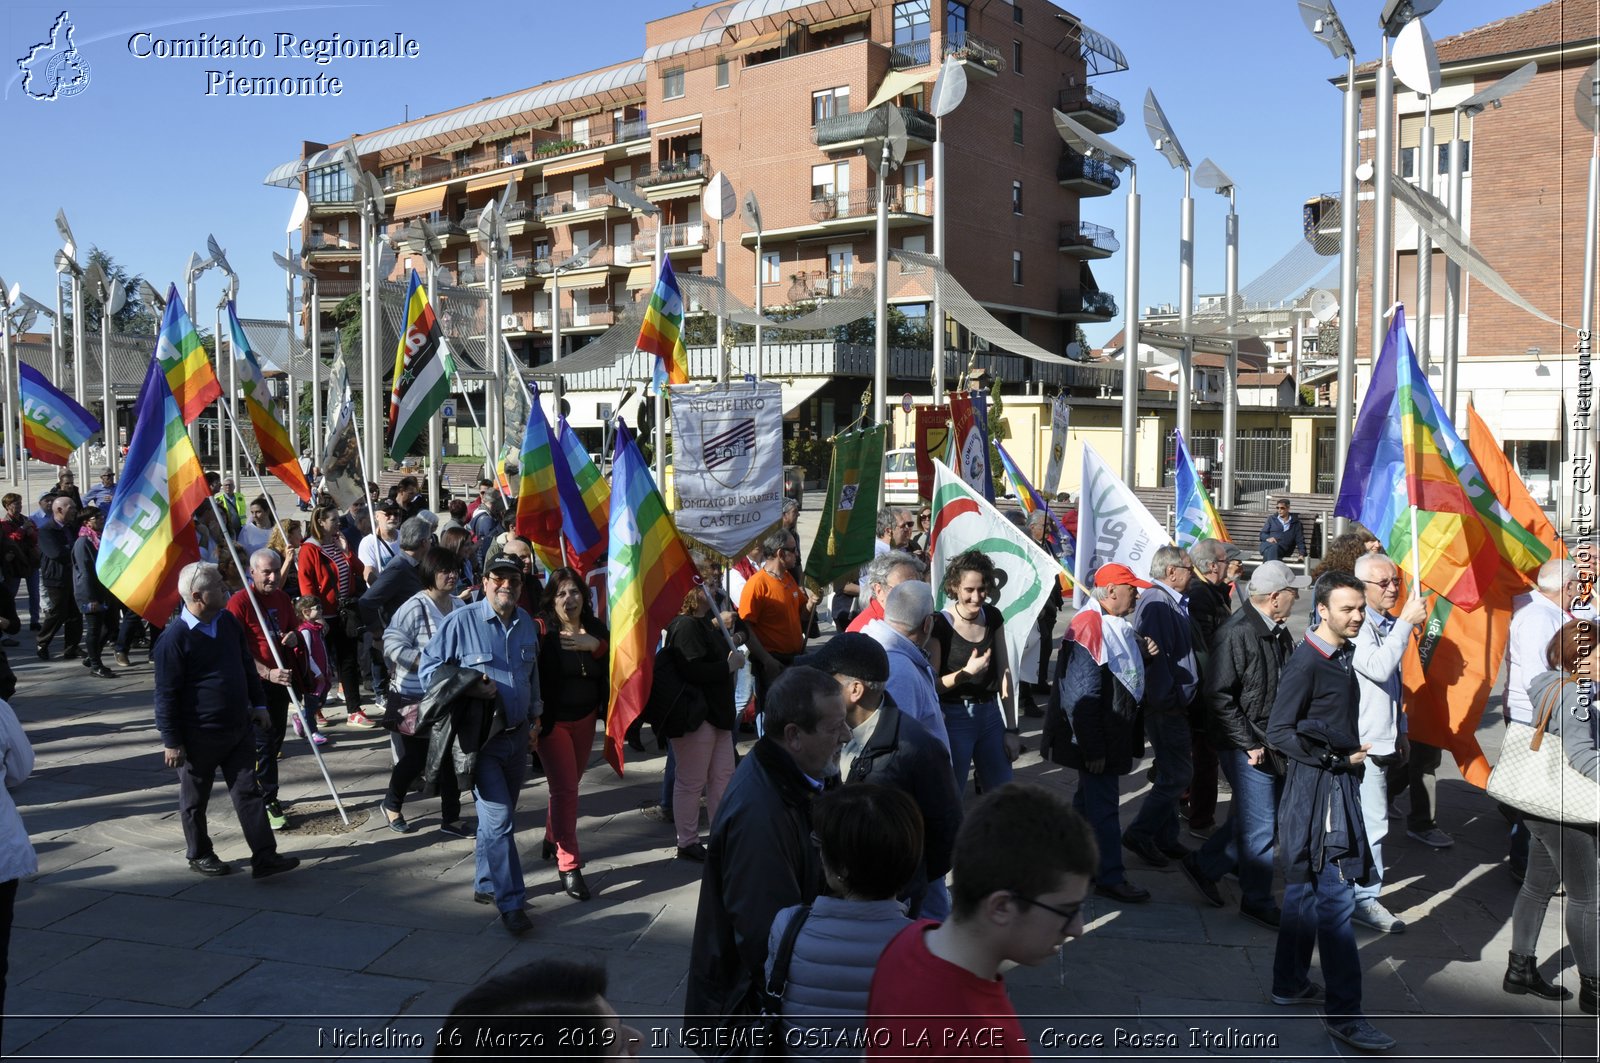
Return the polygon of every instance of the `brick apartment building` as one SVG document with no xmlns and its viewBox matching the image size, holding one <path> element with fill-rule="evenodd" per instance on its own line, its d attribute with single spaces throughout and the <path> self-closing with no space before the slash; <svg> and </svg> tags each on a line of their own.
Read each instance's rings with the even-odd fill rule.
<svg viewBox="0 0 1600 1063">
<path fill-rule="evenodd" d="M 1495 107 L 1462 121 L 1465 165 L 1463 226 L 1475 246 L 1517 291 L 1546 313 L 1576 328 L 1581 316 L 1586 192 L 1593 139 L 1574 113 L 1574 97 L 1586 71 L 1600 55 L 1600 4 L 1595 0 L 1556 0 L 1437 42 L 1443 85 L 1432 99 L 1437 159 L 1419 159 L 1424 102 L 1396 81 L 1396 172 L 1415 183 L 1423 166 L 1434 166 L 1433 193 L 1448 202 L 1448 150 L 1454 128 L 1454 109 L 1460 102 L 1531 60 L 1539 64 L 1534 80 Z M 1463 425 L 1469 401 L 1499 438 L 1536 498 L 1552 504 L 1568 496 L 1572 417 L 1579 401 L 1574 333 L 1534 318 L 1463 275 L 1457 423 Z M 1393 288 L 1374 300 L 1371 271 L 1374 210 L 1369 194 L 1360 208 L 1360 293 L 1354 323 L 1358 337 L 1359 399 L 1370 375 L 1369 313 L 1401 299 L 1414 318 L 1417 292 L 1417 229 L 1406 210 L 1396 207 Z M 1445 257 L 1436 247 L 1433 253 L 1430 381 L 1443 398 L 1439 367 L 1444 345 Z M 1375 83 L 1372 64 L 1357 73 L 1362 102 L 1361 160 L 1374 159 Z M 1376 41 L 1357 40 L 1357 47 L 1370 48 Z"/>
<path fill-rule="evenodd" d="M 470 233 L 481 209 L 517 181 L 507 216 L 512 255 L 503 273 L 502 325 L 513 354 L 529 367 L 550 362 L 552 313 L 558 313 L 564 354 L 616 324 L 626 305 L 649 297 L 657 221 L 637 214 L 605 190 L 605 178 L 628 187 L 659 207 L 665 247 L 678 273 L 715 275 L 717 223 L 702 214 L 701 194 L 716 171 L 760 198 L 763 255 L 738 214 L 723 223 L 727 288 L 753 306 L 758 272 L 763 307 L 810 303 L 860 286 L 874 274 L 876 187 L 866 155 L 867 105 L 893 73 L 910 141 L 903 166 L 888 181 L 890 247 L 931 251 L 933 201 L 929 97 L 946 55 L 962 61 L 970 84 L 964 103 L 944 121 L 948 217 L 946 261 L 960 282 L 1001 322 L 1046 350 L 1064 352 L 1079 322 L 1109 320 L 1119 311 L 1110 296 L 1099 291 L 1089 263 L 1117 250 L 1114 232 L 1079 220 L 1079 198 L 1110 194 L 1118 175 L 1067 150 L 1052 127 L 1055 106 L 1104 132 L 1124 121 L 1118 102 L 1087 86 L 1089 76 L 1127 68 L 1117 47 L 1064 10 L 1039 0 L 742 0 L 671 14 L 642 26 L 641 52 L 612 66 L 354 137 L 361 168 L 382 179 L 388 231 L 404 242 L 412 219 L 425 218 L 449 240 L 442 253 L 446 284 L 482 288 L 485 262 Z M 298 159 L 274 170 L 267 182 L 304 188 L 312 204 L 303 235 L 307 260 L 321 276 L 322 311 L 358 287 L 360 215 L 353 177 L 326 143 L 307 141 Z M 822 434 L 852 418 L 871 370 L 843 357 L 787 366 L 763 361 L 764 375 L 808 376 L 808 385 L 785 392 Z M 927 319 L 930 283 L 890 263 L 889 300 L 914 321 Z M 1065 384 L 1072 368 L 1012 360 L 1008 382 Z M 927 392 L 931 361 L 900 362 L 890 390 Z M 559 306 L 552 307 L 549 268 L 593 241 L 600 247 L 584 264 L 559 276 Z M 609 408 L 573 401 L 573 425 L 596 425 Z M 615 394 L 620 371 L 568 384 Z M 969 337 L 953 323 L 948 334 L 955 352 L 969 349 Z"/>
</svg>

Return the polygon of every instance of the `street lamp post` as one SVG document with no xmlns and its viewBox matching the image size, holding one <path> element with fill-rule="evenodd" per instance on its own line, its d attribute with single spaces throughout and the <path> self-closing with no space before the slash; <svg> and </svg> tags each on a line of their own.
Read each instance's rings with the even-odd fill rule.
<svg viewBox="0 0 1600 1063">
<path fill-rule="evenodd" d="M 308 343 L 311 365 L 312 413 L 310 427 L 310 446 L 317 465 L 322 465 L 322 398 L 320 372 L 320 310 L 317 274 L 285 256 L 274 254 L 273 259 L 291 280 L 295 277 L 302 278 L 305 303 L 308 308 Z M 297 408 L 292 412 L 297 417 Z"/>
<path fill-rule="evenodd" d="M 1147 90 L 1145 101 L 1145 125 L 1154 146 L 1168 161 L 1173 168 L 1182 169 L 1184 176 L 1184 194 L 1182 199 L 1180 220 L 1179 329 L 1183 336 L 1183 345 L 1180 352 L 1180 370 L 1176 402 L 1176 428 L 1186 439 L 1190 438 L 1193 365 L 1193 341 L 1192 334 L 1194 249 L 1194 204 L 1192 194 L 1192 166 L 1151 89 Z"/>
<path fill-rule="evenodd" d="M 1204 159 L 1195 174 L 1196 182 L 1227 197 L 1229 204 L 1225 233 L 1226 306 L 1224 319 L 1229 344 L 1226 359 L 1224 392 L 1222 470 L 1220 502 L 1223 507 L 1231 506 L 1234 499 L 1238 409 L 1238 359 L 1239 343 L 1234 333 L 1238 320 L 1238 277 L 1239 219 L 1236 209 L 1236 184 L 1209 159 Z"/>
<path fill-rule="evenodd" d="M 933 194 L 932 251 L 942 269 L 945 265 L 946 218 L 945 213 L 945 144 L 943 134 L 943 119 L 963 101 L 968 85 L 965 67 L 953 56 L 947 56 L 933 90 L 932 109 L 935 119 L 935 138 L 932 150 L 934 190 Z M 934 284 L 929 316 L 932 336 L 932 385 L 934 405 L 945 404 L 945 356 L 946 330 L 943 305 L 939 297 L 939 284 Z"/>
</svg>

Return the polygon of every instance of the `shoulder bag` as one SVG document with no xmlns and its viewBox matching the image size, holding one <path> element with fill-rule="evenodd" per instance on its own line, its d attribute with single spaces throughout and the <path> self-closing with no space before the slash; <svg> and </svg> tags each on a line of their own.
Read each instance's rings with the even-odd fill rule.
<svg viewBox="0 0 1600 1063">
<path fill-rule="evenodd" d="M 800 932 L 810 913 L 812 907 L 808 904 L 800 907 L 786 927 L 774 955 L 771 971 L 765 981 L 751 988 L 756 1008 L 756 1020 L 748 1025 L 753 1027 L 753 1036 L 717 1058 L 721 1059 L 782 1057 L 785 1053 L 782 1007 L 792 955 Z"/>
<path fill-rule="evenodd" d="M 1569 680 L 1562 680 L 1549 691 L 1543 701 L 1534 726 L 1512 721 L 1507 724 L 1499 759 L 1492 771 L 1487 786 L 1489 796 L 1526 814 L 1551 821 L 1592 828 L 1600 817 L 1600 784 L 1571 767 L 1559 735 L 1546 731 L 1552 715 L 1558 707 Z"/>
</svg>

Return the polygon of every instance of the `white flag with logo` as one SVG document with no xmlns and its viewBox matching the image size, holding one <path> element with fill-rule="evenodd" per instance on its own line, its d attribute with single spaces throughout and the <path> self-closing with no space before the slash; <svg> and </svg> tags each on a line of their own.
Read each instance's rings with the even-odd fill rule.
<svg viewBox="0 0 1600 1063">
<path fill-rule="evenodd" d="M 935 460 L 934 496 L 931 508 L 934 516 L 931 538 L 932 563 L 930 581 L 936 589 L 942 586 L 945 570 L 952 559 L 967 550 L 982 550 L 996 566 L 999 583 L 997 598 L 993 603 L 1003 615 L 1007 657 L 1013 678 L 1012 691 L 1018 693 L 1023 676 L 1035 673 L 1024 671 L 1031 637 L 1036 645 L 1038 617 L 1057 582 L 1060 564 L 941 461 Z"/>
<path fill-rule="evenodd" d="M 1038 489 L 1047 501 L 1052 501 L 1059 489 L 1067 443 L 1070 409 L 1065 396 L 1057 395 L 1052 404 L 1050 451 L 1044 476 Z"/>
<path fill-rule="evenodd" d="M 782 404 L 780 384 L 766 381 L 743 381 L 723 384 L 672 385 L 669 389 L 674 444 L 672 478 L 676 496 L 675 523 L 682 534 L 724 558 L 742 558 L 750 546 L 780 523 L 784 499 L 782 477 Z"/>
<path fill-rule="evenodd" d="M 1141 578 L 1149 579 L 1151 555 L 1157 547 L 1171 543 L 1171 537 L 1128 486 L 1112 470 L 1090 445 L 1083 446 L 1082 484 L 1079 498 L 1076 561 L 1074 580 L 1076 584 L 1075 603 L 1081 609 L 1088 600 L 1087 589 L 1093 587 L 1093 574 L 1099 567 L 1112 562 L 1124 564 Z"/>
</svg>

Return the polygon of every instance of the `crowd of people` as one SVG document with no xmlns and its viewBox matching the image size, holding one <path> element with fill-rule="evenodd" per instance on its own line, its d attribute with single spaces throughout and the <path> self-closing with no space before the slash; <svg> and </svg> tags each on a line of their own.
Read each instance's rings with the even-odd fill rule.
<svg viewBox="0 0 1600 1063">
<path fill-rule="evenodd" d="M 892 1045 L 1000 1031 L 972 1054 L 1027 1054 L 999 972 L 1005 963 L 1039 964 L 1084 928 L 1080 910 L 1090 892 L 1119 905 L 1150 900 L 1125 866 L 1178 867 L 1205 905 L 1226 907 L 1224 878 L 1237 876 L 1239 916 L 1278 935 L 1271 1001 L 1324 1009 L 1331 1034 L 1360 1050 L 1384 1050 L 1395 1042 L 1365 1019 L 1354 926 L 1404 933 L 1382 896 L 1393 799 L 1410 794 L 1409 838 L 1434 850 L 1452 844 L 1435 820 L 1438 752 L 1409 739 L 1400 668 L 1427 608 L 1403 592 L 1399 568 L 1363 529 L 1333 540 L 1313 578 L 1266 558 L 1245 578 L 1238 546 L 1213 540 L 1155 550 L 1147 580 L 1121 564 L 1105 564 L 1058 642 L 1059 593 L 1042 610 L 1039 672 L 1011 674 L 995 562 L 976 549 L 946 560 L 938 590 L 929 582 L 928 510 L 884 509 L 874 558 L 821 596 L 801 581 L 796 507 L 736 565 L 696 553 L 701 578 L 665 630 L 642 723 L 668 751 L 660 800 L 645 813 L 672 824 L 677 858 L 701 866 L 684 1022 L 714 1044 L 772 1036 L 812 1057 L 879 1055 L 872 1031 L 893 1028 Z M 213 500 L 195 515 L 203 558 L 178 575 L 179 610 L 159 629 L 124 608 L 93 576 L 111 476 L 80 499 L 69 471 L 27 518 L 16 495 L 5 496 L 0 573 L 20 600 L 24 583 L 41 660 L 56 636 L 99 677 L 108 640 L 123 668 L 140 640 L 148 643 L 164 762 L 176 771 L 188 867 L 201 876 L 229 875 L 206 830 L 208 796 L 220 769 L 260 879 L 295 868 L 276 843 L 294 810 L 280 796 L 277 767 L 290 728 L 320 756 L 338 730 L 389 730 L 395 761 L 379 809 L 389 830 L 410 835 L 435 799 L 442 845 L 475 838 L 473 901 L 494 907 L 509 934 L 532 930 L 513 816 L 532 772 L 548 784 L 541 853 L 570 899 L 590 900 L 578 830 L 583 778 L 609 705 L 608 635 L 581 571 L 541 568 L 492 481 L 430 513 L 414 477 L 343 508 L 321 497 L 301 522 L 213 477 Z M 1580 773 L 1600 780 L 1600 749 L 1587 705 L 1595 678 L 1594 623 L 1570 613 L 1582 591 L 1571 561 L 1554 560 L 1512 622 L 1506 713 L 1525 724 L 1545 717 Z M 1505 991 L 1561 1000 L 1573 995 L 1540 975 L 1536 936 L 1550 897 L 1565 886 L 1583 1011 L 1596 1011 L 1595 830 L 1506 810 L 1510 864 L 1519 884 Z M 1072 793 L 1012 782 L 1023 713 L 1042 715 L 1042 757 L 1063 767 Z M 1139 768 L 1150 749 L 1149 787 L 1123 823 L 1121 781 Z M 1261 538 L 1292 561 L 1302 549 L 1280 511 Z M 1311 589 L 1309 632 L 1297 643 L 1286 628 L 1303 590 Z M 576 968 L 563 976 L 603 1003 L 604 982 Z M 1215 823 L 1220 778 L 1228 782 L 1228 820 Z M 1048 522 L 1031 520 L 1028 534 L 1049 547 Z M 821 641 L 817 615 L 831 616 L 835 632 Z M 1326 985 L 1309 978 L 1314 947 Z"/>
</svg>

